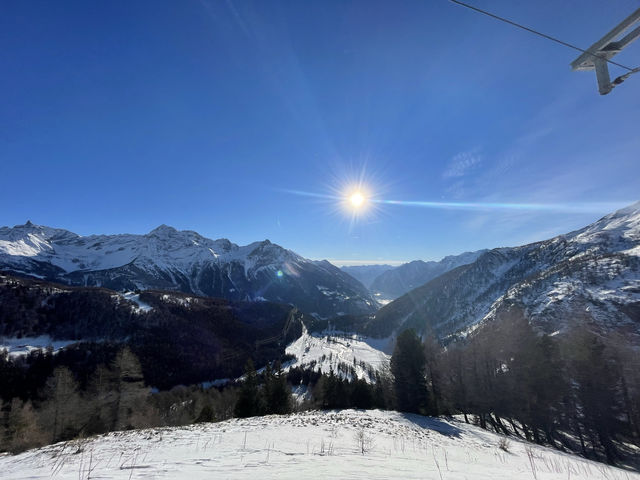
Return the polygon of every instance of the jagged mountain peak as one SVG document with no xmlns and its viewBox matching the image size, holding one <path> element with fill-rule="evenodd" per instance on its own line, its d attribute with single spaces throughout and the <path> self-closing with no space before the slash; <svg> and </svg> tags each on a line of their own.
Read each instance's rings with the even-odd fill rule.
<svg viewBox="0 0 640 480">
<path fill-rule="evenodd" d="M 584 322 L 596 331 L 617 330 L 626 334 L 640 335 L 640 201 L 602 218 L 582 229 L 544 241 L 518 247 L 493 249 L 479 256 L 474 262 L 451 271 L 404 295 L 380 310 L 376 315 L 376 322 L 384 333 L 384 327 L 406 325 L 422 331 L 431 330 L 445 336 L 471 328 L 483 322 L 490 321 L 513 306 L 524 309 L 526 315 L 540 330 L 550 333 L 563 330 L 571 322 Z"/>
<path fill-rule="evenodd" d="M 277 250 L 285 250 L 284 248 L 276 244 L 271 243 L 268 239 L 261 241 L 253 242 L 245 247 L 252 252 L 256 251 Z"/>
<path fill-rule="evenodd" d="M 178 230 L 173 227 L 169 226 L 165 224 L 162 224 L 150 231 L 148 235 L 166 236 L 178 233 Z"/>
<path fill-rule="evenodd" d="M 129 234 L 80 236 L 65 230 L 33 225 L 0 228 L 0 269 L 66 283 L 90 286 L 103 286 L 115 289 L 163 289 L 238 300 L 270 300 L 275 302 L 295 304 L 305 311 L 325 317 L 341 313 L 361 314 L 375 311 L 377 304 L 365 287 L 340 270 L 320 266 L 266 239 L 240 247 L 224 238 L 212 240 L 190 230 L 179 230 L 163 224 L 144 235 Z"/>
</svg>

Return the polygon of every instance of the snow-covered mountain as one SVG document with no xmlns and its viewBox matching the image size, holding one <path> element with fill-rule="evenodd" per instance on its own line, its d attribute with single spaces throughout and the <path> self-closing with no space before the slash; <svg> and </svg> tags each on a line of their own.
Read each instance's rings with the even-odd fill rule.
<svg viewBox="0 0 640 480">
<path fill-rule="evenodd" d="M 453 255 L 445 257 L 439 261 L 430 261 L 426 262 L 421 260 L 412 261 L 380 273 L 373 281 L 369 287 L 372 292 L 384 298 L 394 299 L 457 267 L 474 262 L 485 250 L 473 252 L 466 252 L 459 255 Z"/>
<path fill-rule="evenodd" d="M 572 322 L 586 323 L 596 330 L 615 330 L 621 333 L 640 335 L 640 202 L 606 216 L 580 230 L 548 240 L 514 248 L 499 248 L 483 253 L 475 262 L 455 269 L 410 292 L 381 309 L 376 315 L 375 322 L 382 333 L 401 325 L 410 326 L 422 331 L 431 330 L 442 336 L 465 330 L 483 321 L 491 320 L 514 305 L 523 309 L 528 318 L 541 329 L 549 333 L 564 329 Z"/>
<path fill-rule="evenodd" d="M 74 285 L 102 286 L 118 290 L 147 289 L 179 290 L 187 293 L 238 300 L 265 300 L 293 304 L 305 311 L 324 317 L 340 314 L 364 314 L 374 312 L 378 305 L 361 283 L 328 262 L 308 260 L 267 240 L 240 247 L 226 239 L 211 240 L 191 231 L 182 231 L 163 225 L 144 235 L 123 234 L 81 236 L 65 230 L 35 225 L 28 222 L 24 225 L 0 228 L 0 269 Z"/>
</svg>

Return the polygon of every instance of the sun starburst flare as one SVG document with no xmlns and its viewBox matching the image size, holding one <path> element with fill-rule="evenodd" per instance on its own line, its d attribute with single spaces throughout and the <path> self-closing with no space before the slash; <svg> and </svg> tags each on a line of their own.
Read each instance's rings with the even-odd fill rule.
<svg viewBox="0 0 640 480">
<path fill-rule="evenodd" d="M 310 192 L 291 190 L 283 190 L 287 193 L 302 196 L 313 197 L 341 203 L 348 211 L 355 212 L 364 210 L 364 207 L 396 206 L 417 207 L 432 209 L 463 210 L 471 211 L 480 210 L 490 211 L 503 210 L 509 210 L 534 211 L 556 213 L 605 213 L 622 208 L 632 202 L 581 202 L 559 203 L 509 203 L 487 202 L 454 202 L 432 201 L 411 201 L 374 198 L 369 194 L 365 194 L 361 189 L 346 189 L 350 193 L 336 194 L 322 194 Z"/>
<path fill-rule="evenodd" d="M 365 202 L 365 197 L 359 192 L 354 192 L 349 198 L 352 207 L 355 209 L 361 208 Z"/>
</svg>

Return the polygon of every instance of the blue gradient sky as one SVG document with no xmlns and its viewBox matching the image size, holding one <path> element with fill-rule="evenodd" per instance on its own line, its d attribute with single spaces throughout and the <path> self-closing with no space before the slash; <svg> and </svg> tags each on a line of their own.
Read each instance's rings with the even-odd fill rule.
<svg viewBox="0 0 640 480">
<path fill-rule="evenodd" d="M 266 238 L 309 257 L 361 261 L 431 259 L 480 248 L 515 245 L 542 239 L 586 225 L 614 207 L 640 199 L 640 73 L 604 97 L 598 96 L 593 72 L 570 72 L 569 64 L 578 53 L 444 1 L 248 1 L 216 0 L 73 2 L 2 1 L 0 20 L 0 92 L 0 226 L 32 222 L 66 228 L 79 233 L 144 233 L 162 223 L 243 244 Z M 472 3 L 586 48 L 639 6 L 637 0 L 514 2 L 510 0 L 476 1 Z M 292 194 L 291 190 L 331 195 L 362 176 L 379 200 L 555 204 L 555 210 L 432 208 L 382 203 L 354 222 L 330 199 Z M 633 67 L 640 65 L 640 44 L 634 44 L 615 59 Z M 575 204 L 607 203 L 575 210 Z"/>
</svg>

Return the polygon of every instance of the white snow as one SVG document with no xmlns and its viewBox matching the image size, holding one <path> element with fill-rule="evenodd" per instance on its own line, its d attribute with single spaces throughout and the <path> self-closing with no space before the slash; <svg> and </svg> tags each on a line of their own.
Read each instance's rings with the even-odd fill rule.
<svg viewBox="0 0 640 480">
<path fill-rule="evenodd" d="M 12 456 L 0 457 L 0 468 L 3 480 L 54 478 L 61 480 L 82 478 L 123 479 L 157 478 L 190 480 L 220 478 L 287 479 L 335 478 L 350 479 L 372 479 L 509 480 L 595 479 L 628 480 L 639 479 L 640 475 L 512 438 L 508 439 L 508 452 L 499 448 L 500 436 L 459 421 L 409 415 L 393 412 L 345 410 L 322 412 L 306 412 L 284 416 L 257 417 L 181 427 L 118 432 L 83 440 L 62 443 Z"/>
<path fill-rule="evenodd" d="M 27 356 L 31 351 L 38 350 L 44 350 L 51 346 L 54 353 L 74 343 L 77 343 L 77 340 L 53 340 L 46 335 L 35 337 L 23 337 L 19 338 L 13 337 L 0 337 L 0 351 L 7 350 L 9 357 Z"/>
<path fill-rule="evenodd" d="M 221 379 L 216 379 L 212 381 L 202 382 L 199 384 L 203 387 L 202 388 L 206 389 L 214 387 L 220 387 L 225 385 L 233 381 L 229 378 L 223 378 Z"/>
<path fill-rule="evenodd" d="M 149 304 L 144 302 L 140 301 L 140 295 L 133 292 L 125 292 L 120 295 L 124 298 L 136 304 L 138 306 L 134 308 L 136 312 L 147 312 L 153 309 Z"/>
<path fill-rule="evenodd" d="M 377 302 L 382 306 L 384 306 L 392 302 L 395 299 L 383 296 L 383 294 L 379 292 L 373 294 Z"/>
<path fill-rule="evenodd" d="M 183 306 L 187 306 L 198 303 L 198 299 L 194 297 L 190 297 L 182 295 L 164 294 L 160 298 L 167 303 L 172 303 L 177 304 Z"/>
<path fill-rule="evenodd" d="M 490 251 L 497 260 L 497 269 L 492 263 L 482 267 L 486 270 L 471 279 L 466 295 L 471 301 L 462 300 L 447 322 L 453 322 L 466 334 L 494 318 L 500 309 L 511 304 L 525 305 L 528 317 L 548 333 L 565 330 L 569 319 L 576 317 L 576 312 L 587 312 L 589 321 L 603 331 L 621 328 L 640 336 L 637 322 L 624 306 L 640 303 L 640 202 L 630 206 L 606 216 L 583 229 L 542 242 L 509 249 L 502 249 Z M 491 274 L 496 279 L 511 278 L 512 284 L 505 290 L 499 281 L 491 280 Z M 505 260 L 499 260 L 498 253 L 505 255 Z M 501 262 L 509 267 L 506 271 Z"/>
<path fill-rule="evenodd" d="M 238 246 L 225 239 L 210 240 L 192 231 L 178 231 L 164 224 L 145 235 L 122 234 L 118 235 L 99 235 L 81 236 L 68 231 L 30 224 L 0 228 L 0 258 L 4 257 L 5 263 L 18 266 L 28 259 L 51 263 L 67 272 L 82 270 L 93 271 L 121 267 L 135 261 L 137 266 L 150 271 L 155 269 L 175 271 L 187 274 L 196 266 L 211 262 L 222 264 L 234 261 L 243 264 L 246 274 L 254 275 L 263 268 L 281 269 L 292 275 L 296 274 L 297 264 L 311 262 L 294 253 L 267 242 L 255 242 L 245 246 Z M 268 252 L 268 264 L 255 252 L 259 249 Z"/>
<path fill-rule="evenodd" d="M 372 340 L 350 334 L 341 335 L 337 333 L 309 334 L 305 329 L 301 337 L 286 347 L 286 353 L 295 356 L 296 360 L 286 365 L 284 369 L 287 370 L 293 367 L 307 366 L 312 362 L 317 362 L 313 370 L 328 374 L 332 369 L 335 374 L 339 374 L 338 365 L 342 363 L 354 368 L 358 378 L 373 381 L 368 371 L 370 366 L 373 370 L 386 369 L 389 365 L 390 356 L 380 350 L 381 346 L 387 340 Z M 344 377 L 350 378 L 349 374 Z"/>
</svg>

